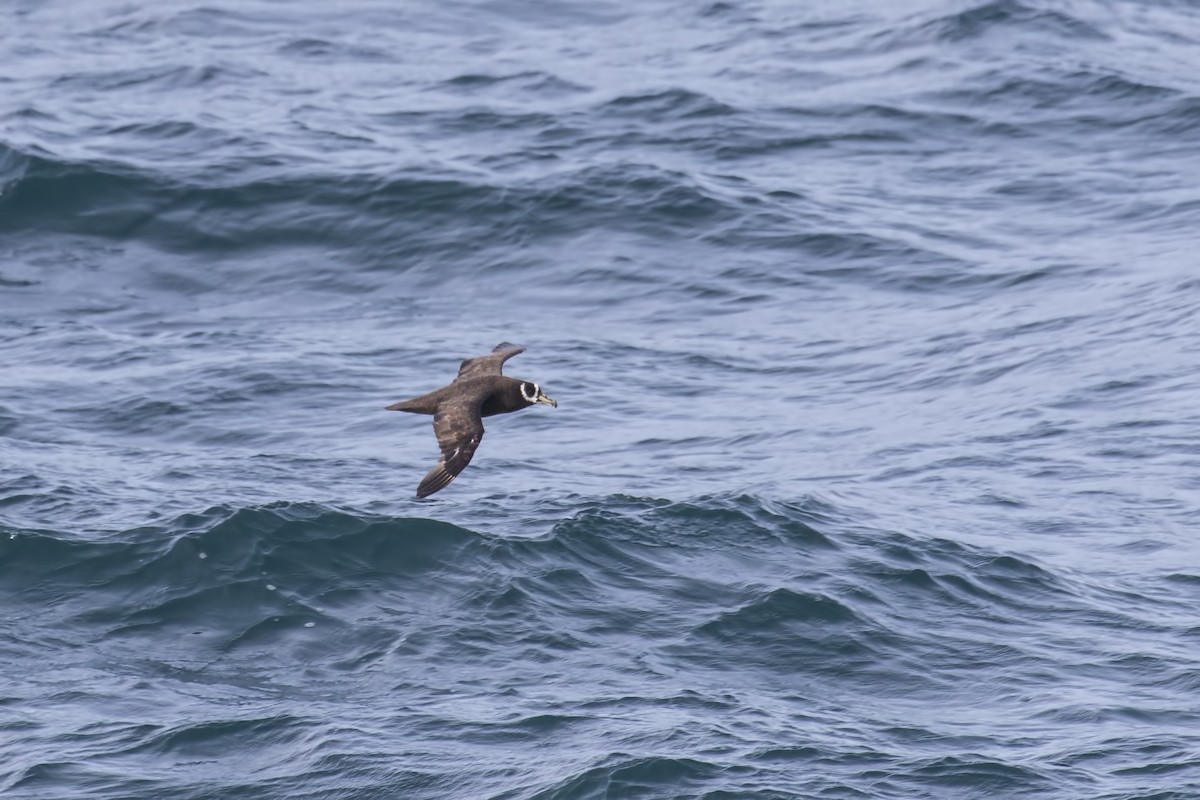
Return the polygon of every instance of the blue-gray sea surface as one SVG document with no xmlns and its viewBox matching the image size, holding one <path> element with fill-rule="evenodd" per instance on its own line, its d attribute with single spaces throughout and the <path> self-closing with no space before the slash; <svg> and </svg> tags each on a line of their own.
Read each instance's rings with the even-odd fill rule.
<svg viewBox="0 0 1200 800">
<path fill-rule="evenodd" d="M 9 0 L 0 15 L 0 797 L 17 800 L 750 799 L 1194 800 L 1200 792 L 1200 6 L 1161 0 L 574 1 Z M 537 382 L 560 403 L 488 419 L 483 446 L 459 480 L 426 501 L 413 492 L 439 455 L 429 419 L 382 409 L 450 381 L 460 362 L 507 340 L 528 346 L 507 372 Z"/>
</svg>

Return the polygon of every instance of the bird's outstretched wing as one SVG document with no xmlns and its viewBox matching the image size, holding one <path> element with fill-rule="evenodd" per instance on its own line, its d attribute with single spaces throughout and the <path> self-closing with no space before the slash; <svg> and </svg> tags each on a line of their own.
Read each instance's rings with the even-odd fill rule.
<svg viewBox="0 0 1200 800">
<path fill-rule="evenodd" d="M 515 345 L 507 342 L 503 342 L 496 346 L 490 354 L 467 359 L 462 362 L 458 374 L 458 379 L 488 375 L 501 375 L 504 361 L 526 350 L 523 346 Z"/>
<path fill-rule="evenodd" d="M 433 427 L 441 452 L 441 457 L 438 463 L 422 480 L 417 490 L 417 498 L 424 498 L 444 488 L 469 464 L 484 434 L 478 402 L 474 399 L 463 402 L 442 403 L 434 416 Z"/>
</svg>

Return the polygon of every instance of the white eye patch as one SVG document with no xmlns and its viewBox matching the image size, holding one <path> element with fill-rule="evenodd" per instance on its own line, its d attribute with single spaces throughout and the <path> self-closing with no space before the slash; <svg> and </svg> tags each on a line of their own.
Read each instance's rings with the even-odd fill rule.
<svg viewBox="0 0 1200 800">
<path fill-rule="evenodd" d="M 520 386 L 520 390 L 523 397 L 528 403 L 532 404 L 536 402 L 540 390 L 538 384 L 526 382 L 522 382 Z"/>
</svg>

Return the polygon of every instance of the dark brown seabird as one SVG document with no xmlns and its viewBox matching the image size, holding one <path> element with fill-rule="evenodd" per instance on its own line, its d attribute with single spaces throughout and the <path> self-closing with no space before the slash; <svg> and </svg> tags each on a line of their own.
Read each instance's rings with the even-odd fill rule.
<svg viewBox="0 0 1200 800">
<path fill-rule="evenodd" d="M 425 395 L 390 405 L 386 409 L 434 415 L 433 427 L 441 452 L 439 463 L 426 475 L 417 488 L 417 498 L 424 498 L 446 487 L 470 462 L 484 434 L 483 417 L 512 412 L 540 403 L 557 407 L 557 402 L 546 395 L 537 383 L 504 376 L 501 371 L 505 361 L 524 351 L 524 347 L 505 342 L 496 346 L 490 354 L 462 360 L 457 377 L 449 384 Z"/>
</svg>

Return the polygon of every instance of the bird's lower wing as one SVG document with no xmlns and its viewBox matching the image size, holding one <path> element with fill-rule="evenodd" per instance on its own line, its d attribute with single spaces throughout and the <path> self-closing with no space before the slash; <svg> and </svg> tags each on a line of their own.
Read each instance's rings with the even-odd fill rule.
<svg viewBox="0 0 1200 800">
<path fill-rule="evenodd" d="M 441 407 L 435 415 L 433 425 L 442 455 L 437 465 L 424 478 L 417 488 L 417 497 L 423 498 L 441 490 L 457 477 L 470 462 L 484 434 L 484 429 L 477 403 L 457 403 Z"/>
</svg>

